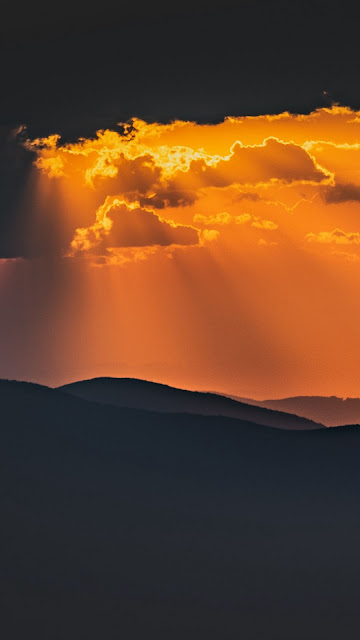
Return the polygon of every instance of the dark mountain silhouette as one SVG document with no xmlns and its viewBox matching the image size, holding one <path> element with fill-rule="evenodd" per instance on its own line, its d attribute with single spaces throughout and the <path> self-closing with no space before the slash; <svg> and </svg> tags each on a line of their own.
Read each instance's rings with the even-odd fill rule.
<svg viewBox="0 0 360 640">
<path fill-rule="evenodd" d="M 348 398 L 344 399 L 334 396 L 327 397 L 319 396 L 299 396 L 280 399 L 268 399 L 260 401 L 233 396 L 228 396 L 233 399 L 253 405 L 279 411 L 291 413 L 323 424 L 329 427 L 351 424 L 360 424 L 360 398 Z"/>
<path fill-rule="evenodd" d="M 225 417 L 158 413 L 115 407 L 88 401 L 58 391 L 24 383 L 0 382 L 1 568 L 0 614 L 2 635 L 7 640 L 85 640 L 206 639 L 287 640 L 358 640 L 360 632 L 358 605 L 360 589 L 360 464 L 360 429 L 352 427 L 306 431 L 279 430 Z"/>
<path fill-rule="evenodd" d="M 189 391 L 175 388 L 162 384 L 129 378 L 96 378 L 94 379 L 81 381 L 59 387 L 58 390 L 81 398 L 119 407 L 126 407 L 161 412 L 188 413 L 206 415 L 219 415 L 248 421 L 263 425 L 286 429 L 311 429 L 324 427 L 311 421 L 278 411 L 269 410 L 263 407 L 251 406 L 217 394 Z"/>
</svg>

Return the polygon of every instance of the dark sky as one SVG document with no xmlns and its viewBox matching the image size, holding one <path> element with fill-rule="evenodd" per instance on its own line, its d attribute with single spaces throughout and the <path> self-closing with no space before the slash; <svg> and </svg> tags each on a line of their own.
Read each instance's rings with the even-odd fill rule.
<svg viewBox="0 0 360 640">
<path fill-rule="evenodd" d="M 91 134 L 96 128 L 109 126 L 135 115 L 152 120 L 165 121 L 178 118 L 215 122 L 227 115 L 259 114 L 287 110 L 302 112 L 337 101 L 355 107 L 360 106 L 358 25 L 348 3 L 270 1 L 262 3 L 254 1 L 191 2 L 187 0 L 177 4 L 159 1 L 145 5 L 133 2 L 111 4 L 106 0 L 96 6 L 67 0 L 58 5 L 29 3 L 21 10 L 15 2 L 8 9 L 8 16 L 1 24 L 1 61 L 2 77 L 1 124 L 6 127 L 24 123 L 34 135 L 58 131 L 69 138 Z"/>
</svg>

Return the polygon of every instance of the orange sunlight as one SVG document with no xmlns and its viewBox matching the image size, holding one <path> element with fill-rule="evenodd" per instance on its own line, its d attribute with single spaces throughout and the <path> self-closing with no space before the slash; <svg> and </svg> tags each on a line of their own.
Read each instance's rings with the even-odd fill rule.
<svg viewBox="0 0 360 640">
<path fill-rule="evenodd" d="M 230 117 L 215 126 L 178 121 L 166 125 L 135 120 L 119 124 L 117 131 L 99 130 L 96 137 L 62 145 L 60 135 L 25 141 L 26 148 L 36 153 L 33 183 L 27 197 L 36 202 L 40 216 L 56 218 L 56 278 L 47 284 L 62 289 L 57 304 L 39 314 L 38 325 L 54 327 L 51 335 L 43 331 L 43 350 L 52 366 L 45 367 L 45 355 L 32 377 L 49 385 L 97 375 L 136 376 L 189 388 L 217 390 L 257 398 L 304 394 L 360 395 L 359 369 L 360 341 L 356 340 L 360 318 L 359 278 L 360 274 L 360 113 L 345 107 L 334 106 L 305 115 L 284 114 L 253 117 Z M 5 264 L 0 268 L 11 274 L 13 285 L 23 291 L 25 266 Z"/>
</svg>

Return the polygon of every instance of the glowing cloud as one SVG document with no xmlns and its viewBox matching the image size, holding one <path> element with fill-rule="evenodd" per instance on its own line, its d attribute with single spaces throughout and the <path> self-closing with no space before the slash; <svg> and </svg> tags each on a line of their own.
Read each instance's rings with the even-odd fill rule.
<svg viewBox="0 0 360 640">
<path fill-rule="evenodd" d="M 226 212 L 208 216 L 200 214 L 196 214 L 193 219 L 194 223 L 202 225 L 220 226 L 232 224 L 241 225 L 251 222 L 251 226 L 261 229 L 268 230 L 274 230 L 278 229 L 278 225 L 271 220 L 265 220 L 247 213 L 233 216 Z"/>
<path fill-rule="evenodd" d="M 320 232 L 316 234 L 314 233 L 310 233 L 306 235 L 306 240 L 309 242 L 313 243 L 313 242 L 321 244 L 340 244 L 344 245 L 353 244 L 360 244 L 360 232 L 354 232 L 348 233 L 338 228 L 330 232 L 326 231 Z"/>
<path fill-rule="evenodd" d="M 82 252 L 103 255 L 110 249 L 129 247 L 149 247 L 154 245 L 165 246 L 174 244 L 181 245 L 195 245 L 199 243 L 199 234 L 194 228 L 165 221 L 150 210 L 141 208 L 134 204 L 130 204 L 117 198 L 107 197 L 103 205 L 98 208 L 96 215 L 96 221 L 92 226 L 85 228 L 78 228 L 72 242 L 70 255 L 78 255 Z"/>
<path fill-rule="evenodd" d="M 199 125 L 194 122 L 148 123 L 135 118 L 126 123 L 120 123 L 117 130 L 99 130 L 95 137 L 62 144 L 59 134 L 52 134 L 45 138 L 25 141 L 24 148 L 34 154 L 43 217 L 33 214 L 35 227 L 42 225 L 40 236 L 45 241 L 52 222 L 45 214 L 50 200 L 55 203 L 58 240 L 52 235 L 52 245 L 58 254 L 72 256 L 105 254 L 116 248 L 177 245 L 188 246 L 204 245 L 205 238 L 238 240 L 238 249 L 249 243 L 253 232 L 255 244 L 259 241 L 259 232 L 279 231 L 278 244 L 290 242 L 301 246 L 304 237 L 314 245 L 328 243 L 321 234 L 325 223 L 327 205 L 356 205 L 360 200 L 360 178 L 354 168 L 360 160 L 360 114 L 345 107 L 334 106 L 330 109 L 320 109 L 308 115 L 283 114 L 254 117 L 228 118 L 216 125 Z M 331 214 L 331 228 L 342 228 L 340 206 L 338 217 Z M 38 239 L 34 245 L 38 254 L 46 251 Z M 230 239 L 230 230 L 237 226 L 240 231 Z M 347 243 L 336 238 L 330 242 Z"/>
</svg>

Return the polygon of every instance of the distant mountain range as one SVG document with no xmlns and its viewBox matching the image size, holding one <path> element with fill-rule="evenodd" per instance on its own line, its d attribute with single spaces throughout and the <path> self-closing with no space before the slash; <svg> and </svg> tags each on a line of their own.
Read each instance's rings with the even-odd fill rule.
<svg viewBox="0 0 360 640">
<path fill-rule="evenodd" d="M 218 414 L 220 407 L 228 409 L 235 403 L 138 381 L 115 381 L 103 379 L 71 385 L 60 391 L 22 382 L 0 381 L 0 544 L 1 580 L 0 616 L 2 636 L 8 640 L 100 640 L 143 640 L 147 638 L 159 640 L 238 640 L 305 640 L 359 640 L 360 618 L 358 614 L 360 562 L 360 427 L 277 429 Z M 238 411 L 254 411 L 253 416 L 270 416 L 285 422 L 284 414 L 239 404 Z M 128 404 L 162 406 L 160 411 L 116 406 L 114 396 L 120 397 L 119 388 Z M 192 402 L 200 413 L 188 413 Z"/>
<path fill-rule="evenodd" d="M 351 424 L 360 424 L 360 398 L 348 398 L 344 399 L 334 396 L 325 397 L 321 396 L 298 396 L 279 399 L 268 399 L 261 401 L 234 396 L 227 396 L 241 402 L 278 411 L 294 414 L 323 424 L 329 427 Z"/>
<path fill-rule="evenodd" d="M 174 388 L 163 384 L 128 378 L 96 378 L 94 379 L 81 381 L 59 387 L 58 390 L 86 400 L 91 400 L 103 404 L 168 413 L 184 413 L 206 415 L 215 415 L 230 417 L 280 429 L 295 429 L 306 430 L 323 428 L 323 425 L 314 422 L 279 410 L 268 409 L 264 407 L 253 406 L 218 394 L 191 391 Z"/>
</svg>

